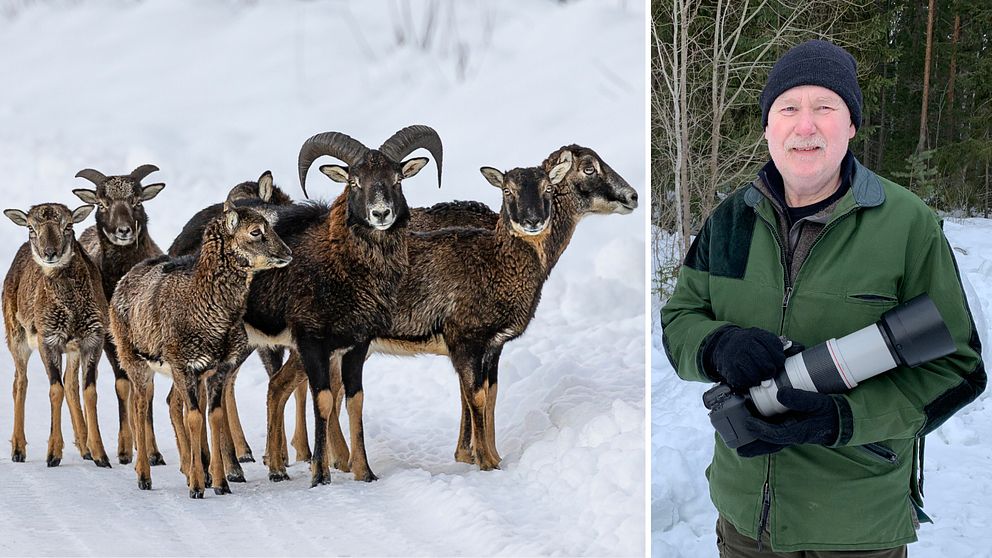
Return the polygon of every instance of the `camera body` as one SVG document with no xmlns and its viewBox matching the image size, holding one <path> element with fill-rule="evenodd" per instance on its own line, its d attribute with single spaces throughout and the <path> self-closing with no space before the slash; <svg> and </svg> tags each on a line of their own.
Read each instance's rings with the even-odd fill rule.
<svg viewBox="0 0 992 558">
<path fill-rule="evenodd" d="M 703 394 L 703 401 L 713 425 L 728 447 L 735 449 L 756 439 L 745 427 L 745 418 L 758 415 L 771 416 L 789 411 L 776 399 L 779 388 L 788 387 L 821 393 L 842 393 L 854 388 L 862 381 L 892 369 L 899 365 L 913 367 L 954 352 L 955 344 L 935 304 L 927 295 L 923 294 L 884 313 L 879 321 L 839 339 L 833 338 L 787 358 L 783 369 L 773 378 L 751 388 L 746 395 L 734 393 L 729 386 L 720 383 Z M 786 349 L 791 342 L 783 340 Z"/>
</svg>

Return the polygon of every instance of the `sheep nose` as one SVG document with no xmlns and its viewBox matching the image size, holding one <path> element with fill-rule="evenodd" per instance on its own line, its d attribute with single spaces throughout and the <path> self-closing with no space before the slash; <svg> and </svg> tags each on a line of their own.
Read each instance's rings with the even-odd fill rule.
<svg viewBox="0 0 992 558">
<path fill-rule="evenodd" d="M 631 192 L 628 197 L 628 204 L 626 205 L 636 206 L 638 202 L 638 196 L 636 192 Z"/>
<path fill-rule="evenodd" d="M 388 218 L 392 211 L 388 208 L 381 210 L 372 210 L 371 212 L 372 216 L 380 222 L 384 221 Z"/>
<path fill-rule="evenodd" d="M 116 230 L 116 234 L 119 236 L 126 236 L 130 235 L 132 230 L 130 226 L 119 226 Z"/>
<path fill-rule="evenodd" d="M 51 260 L 55 259 L 57 252 L 55 248 L 53 247 L 46 247 L 44 251 L 44 256 L 45 254 L 46 259 Z"/>
</svg>

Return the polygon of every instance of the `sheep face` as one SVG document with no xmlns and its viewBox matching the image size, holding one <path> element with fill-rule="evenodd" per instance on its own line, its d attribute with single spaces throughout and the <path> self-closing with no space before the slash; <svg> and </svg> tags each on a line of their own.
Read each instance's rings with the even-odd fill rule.
<svg viewBox="0 0 992 558">
<path fill-rule="evenodd" d="M 73 254 L 74 234 L 72 225 L 84 221 L 93 209 L 93 205 L 84 205 L 74 210 L 69 210 L 66 206 L 56 203 L 34 205 L 27 213 L 16 209 L 7 209 L 3 213 L 16 224 L 29 228 L 29 242 L 33 259 L 44 269 L 56 269 L 68 264 Z"/>
<path fill-rule="evenodd" d="M 517 236 L 533 236 L 543 233 L 550 222 L 552 214 L 552 201 L 555 184 L 560 181 L 567 167 L 562 164 L 555 167 L 555 179 L 553 180 L 543 169 L 534 167 L 512 169 L 504 174 L 491 167 L 482 167 L 481 172 L 492 185 L 503 190 L 503 199 L 501 218 Z"/>
<path fill-rule="evenodd" d="M 320 168 L 321 172 L 333 180 L 347 184 L 348 206 L 349 218 L 356 218 L 374 229 L 382 231 L 388 229 L 398 222 L 403 223 L 409 218 L 409 210 L 401 186 L 402 179 L 416 175 L 428 162 L 428 158 L 414 158 L 398 163 L 394 162 L 377 150 L 369 150 L 358 164 L 351 167 L 335 165 L 325 165 Z"/>
<path fill-rule="evenodd" d="M 559 149 L 557 163 L 569 162 L 570 167 L 566 176 L 566 180 L 578 195 L 583 213 L 608 214 L 629 214 L 638 206 L 638 197 L 635 190 L 591 149 L 574 145 Z"/>
<path fill-rule="evenodd" d="M 227 206 L 223 214 L 224 230 L 228 237 L 228 241 L 240 263 L 254 272 L 288 265 L 292 259 L 290 249 L 275 232 L 266 218 L 259 212 L 249 208 L 238 208 Z"/>
<path fill-rule="evenodd" d="M 105 177 L 101 175 L 95 178 L 92 174 L 84 174 L 91 169 L 81 171 L 77 175 L 94 181 L 97 185 L 96 190 L 76 189 L 72 192 L 82 200 L 97 207 L 96 219 L 98 229 L 111 243 L 120 246 L 127 246 L 135 243 L 147 222 L 148 218 L 143 206 L 143 202 L 151 200 L 166 186 L 162 183 L 142 186 L 135 174 L 141 169 L 154 168 L 150 165 L 145 165 L 130 175 Z"/>
</svg>

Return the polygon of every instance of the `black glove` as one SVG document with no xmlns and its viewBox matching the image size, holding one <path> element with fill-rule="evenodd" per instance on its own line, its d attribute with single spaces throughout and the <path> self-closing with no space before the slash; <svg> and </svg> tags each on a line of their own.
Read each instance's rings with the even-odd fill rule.
<svg viewBox="0 0 992 558">
<path fill-rule="evenodd" d="M 771 332 L 758 328 L 749 328 L 745 329 L 735 326 L 729 326 L 708 339 L 703 349 L 703 362 L 705 371 L 712 380 L 724 382 L 735 391 L 741 393 L 767 379 L 773 378 L 783 367 L 786 357 L 781 339 Z"/>
<path fill-rule="evenodd" d="M 791 445 L 800 444 L 811 444 L 830 445 L 837 441 L 840 420 L 838 408 L 831 395 L 783 387 L 778 392 L 778 401 L 793 412 L 787 413 L 780 422 L 751 416 L 745 420 L 746 429 L 757 437 L 757 440 L 737 448 L 738 455 L 742 457 L 751 457 L 773 453 Z"/>
</svg>

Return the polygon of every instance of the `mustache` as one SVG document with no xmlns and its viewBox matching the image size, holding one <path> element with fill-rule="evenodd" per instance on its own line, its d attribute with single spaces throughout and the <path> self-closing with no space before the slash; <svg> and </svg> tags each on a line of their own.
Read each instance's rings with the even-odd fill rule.
<svg viewBox="0 0 992 558">
<path fill-rule="evenodd" d="M 817 136 L 816 137 L 806 138 L 800 138 L 790 139 L 785 142 L 785 148 L 789 150 L 796 149 L 825 148 L 826 146 L 826 142 L 824 138 Z"/>
</svg>

